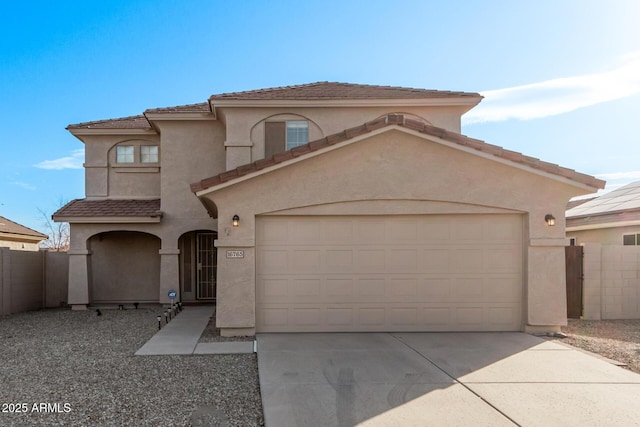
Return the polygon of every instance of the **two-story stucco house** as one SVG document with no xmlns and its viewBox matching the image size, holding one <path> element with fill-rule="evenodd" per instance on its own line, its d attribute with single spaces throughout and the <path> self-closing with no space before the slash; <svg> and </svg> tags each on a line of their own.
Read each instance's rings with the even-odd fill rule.
<svg viewBox="0 0 640 427">
<path fill-rule="evenodd" d="M 168 302 L 167 291 L 176 288 L 182 301 L 217 301 L 217 324 L 225 336 L 275 331 L 556 331 L 566 320 L 564 265 L 565 228 L 564 209 L 570 197 L 594 192 L 605 183 L 589 176 L 461 135 L 461 116 L 481 101 L 479 94 L 404 88 L 321 82 L 303 85 L 215 95 L 200 104 L 151 109 L 138 116 L 71 125 L 67 129 L 86 145 L 86 198 L 73 201 L 55 213 L 55 220 L 71 222 L 69 304 L 80 309 L 92 303 Z"/>
</svg>

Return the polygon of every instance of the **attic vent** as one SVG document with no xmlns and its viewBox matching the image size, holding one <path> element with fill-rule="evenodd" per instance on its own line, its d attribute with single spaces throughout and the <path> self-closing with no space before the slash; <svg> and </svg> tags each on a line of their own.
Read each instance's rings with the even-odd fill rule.
<svg viewBox="0 0 640 427">
<path fill-rule="evenodd" d="M 400 124 L 404 123 L 404 116 L 402 115 L 394 114 L 390 114 L 386 116 L 386 123 L 390 124 L 394 124 L 396 123 Z"/>
</svg>

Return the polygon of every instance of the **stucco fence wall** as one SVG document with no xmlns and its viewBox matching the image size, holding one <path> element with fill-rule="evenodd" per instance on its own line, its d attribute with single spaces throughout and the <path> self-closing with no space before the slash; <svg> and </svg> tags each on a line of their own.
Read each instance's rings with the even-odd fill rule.
<svg viewBox="0 0 640 427">
<path fill-rule="evenodd" d="M 585 243 L 584 248 L 583 271 L 584 275 L 583 290 L 583 318 L 590 320 L 621 319 L 640 319 L 640 246 L 604 245 L 593 243 Z"/>
<path fill-rule="evenodd" d="M 66 306 L 68 281 L 68 254 L 44 251 L 35 252 L 23 251 L 15 251 L 8 248 L 0 248 L 0 315 L 5 315 L 44 308 Z"/>
</svg>

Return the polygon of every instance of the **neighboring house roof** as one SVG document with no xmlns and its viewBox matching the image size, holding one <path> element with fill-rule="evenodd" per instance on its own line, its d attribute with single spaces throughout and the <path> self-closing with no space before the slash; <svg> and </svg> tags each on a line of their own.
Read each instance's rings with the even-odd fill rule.
<svg viewBox="0 0 640 427">
<path fill-rule="evenodd" d="M 156 217 L 160 216 L 160 199 L 144 200 L 111 200 L 113 199 L 99 200 L 75 199 L 70 202 L 53 214 L 54 220 L 60 220 L 64 218 L 83 217 Z"/>
<path fill-rule="evenodd" d="M 212 103 L 218 101 L 249 100 L 266 101 L 289 100 L 293 101 L 316 100 L 393 100 L 402 99 L 409 100 L 455 98 L 472 101 L 475 105 L 482 97 L 477 93 L 432 90 L 401 87 L 356 84 L 333 82 L 317 82 L 308 84 L 260 89 L 256 90 L 211 95 L 208 102 L 161 108 L 147 109 L 143 115 L 95 121 L 68 125 L 67 130 L 106 129 L 137 129 L 150 130 L 152 127 L 145 114 L 177 113 L 212 113 Z"/>
<path fill-rule="evenodd" d="M 583 204 L 591 200 L 595 199 L 595 197 L 588 197 L 588 198 L 572 200 L 569 201 L 566 206 L 566 211 L 567 211 L 572 208 Z"/>
<path fill-rule="evenodd" d="M 567 228 L 572 230 L 596 228 L 606 228 L 620 226 L 640 224 L 640 180 L 611 191 L 580 205 L 567 210 L 565 214 L 567 221 Z"/>
<path fill-rule="evenodd" d="M 388 126 L 397 126 L 442 139 L 448 142 L 474 149 L 501 159 L 565 178 L 596 188 L 603 188 L 605 182 L 585 174 L 531 157 L 493 145 L 453 132 L 426 124 L 420 121 L 406 118 L 402 115 L 389 114 L 354 128 L 347 129 L 343 131 L 275 155 L 202 180 L 191 185 L 192 192 L 196 193 L 251 174 L 257 173 L 262 170 L 313 152 L 335 145 Z"/>
<path fill-rule="evenodd" d="M 43 240 L 48 238 L 48 236 L 42 233 L 36 231 L 27 227 L 23 226 L 4 217 L 0 216 L 0 240 L 4 237 L 10 236 L 13 238 L 18 238 L 23 237 L 28 240 Z"/>
<path fill-rule="evenodd" d="M 298 100 L 345 99 L 413 99 L 461 97 L 480 98 L 481 96 L 477 93 L 458 92 L 387 86 L 355 84 L 325 81 L 299 85 L 269 88 L 239 92 L 225 93 L 211 96 L 209 101 L 234 99 L 239 100 L 273 100 L 277 99 Z"/>
</svg>

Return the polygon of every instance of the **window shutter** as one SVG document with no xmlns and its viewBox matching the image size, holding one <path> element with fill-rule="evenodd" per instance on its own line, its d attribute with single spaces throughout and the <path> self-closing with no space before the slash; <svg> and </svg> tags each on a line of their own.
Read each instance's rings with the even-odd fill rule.
<svg viewBox="0 0 640 427">
<path fill-rule="evenodd" d="M 265 122 L 265 158 L 269 158 L 275 154 L 285 151 L 286 131 L 286 122 Z"/>
</svg>

